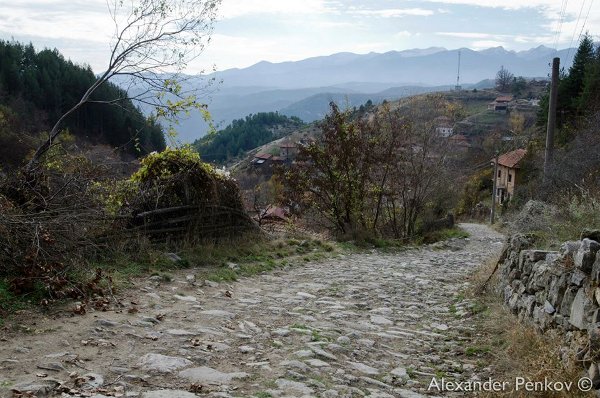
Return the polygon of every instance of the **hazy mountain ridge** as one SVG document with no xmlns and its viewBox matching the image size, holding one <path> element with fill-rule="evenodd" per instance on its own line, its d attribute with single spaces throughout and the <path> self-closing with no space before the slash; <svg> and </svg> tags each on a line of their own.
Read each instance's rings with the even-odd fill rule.
<svg viewBox="0 0 600 398">
<path fill-rule="evenodd" d="M 544 45 L 528 50 L 516 52 L 497 47 L 479 51 L 464 48 L 452 50 L 436 47 L 421 50 L 417 49 L 364 54 L 342 53 L 305 59 L 300 61 L 276 63 L 263 61 L 244 69 L 230 69 L 205 76 L 222 82 L 209 100 L 209 109 L 217 126 L 222 128 L 232 121 L 252 113 L 276 111 L 300 117 L 308 121 L 317 119 L 327 111 L 328 98 L 346 100 L 353 106 L 363 104 L 368 98 L 378 103 L 384 99 L 392 100 L 410 94 L 412 89 L 415 94 L 453 87 L 456 82 L 459 50 L 461 54 L 461 83 L 465 88 L 474 87 L 480 88 L 477 83 L 493 78 L 502 65 L 516 76 L 545 78 L 549 71 L 549 64 L 554 56 L 560 57 L 564 68 L 571 66 L 565 61 L 568 49 L 557 51 Z M 182 142 L 191 142 L 204 134 L 209 127 L 198 116 L 193 116 L 183 121 L 178 128 Z"/>
</svg>

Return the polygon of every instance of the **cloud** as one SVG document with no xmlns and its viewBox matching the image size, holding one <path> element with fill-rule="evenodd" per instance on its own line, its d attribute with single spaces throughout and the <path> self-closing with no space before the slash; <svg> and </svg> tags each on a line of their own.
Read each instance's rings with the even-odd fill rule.
<svg viewBox="0 0 600 398">
<path fill-rule="evenodd" d="M 420 36 L 420 33 L 413 33 L 409 31 L 404 30 L 396 33 L 394 35 L 395 38 L 406 38 L 416 36 Z"/>
<path fill-rule="evenodd" d="M 331 12 L 335 12 L 339 3 L 334 1 L 320 0 L 226 0 L 221 3 L 219 14 L 226 19 L 252 15 L 288 15 L 292 16 L 297 15 L 302 15 L 319 14 Z"/>
<path fill-rule="evenodd" d="M 446 36 L 459 38 L 482 39 L 486 39 L 498 37 L 505 37 L 508 35 L 498 35 L 486 33 L 472 32 L 435 32 L 435 34 L 442 36 Z"/>
<path fill-rule="evenodd" d="M 353 14 L 374 17 L 390 18 L 394 18 L 408 16 L 430 16 L 434 14 L 434 11 L 428 9 L 416 8 L 407 8 L 405 9 L 386 9 L 374 10 L 360 9 L 352 11 Z"/>
<path fill-rule="evenodd" d="M 492 40 L 476 40 L 478 41 L 474 41 L 471 43 L 471 47 L 475 50 L 480 50 L 495 47 L 506 47 L 507 45 L 506 43 L 502 41 Z"/>
<path fill-rule="evenodd" d="M 90 0 L 90 2 L 58 0 L 15 2 L 0 4 L 0 15 L 4 16 L 0 20 L 0 31 L 11 32 L 16 36 L 36 36 L 57 39 L 79 39 L 84 38 L 88 41 L 105 42 L 110 38 L 113 27 L 106 3 L 101 0 Z"/>
</svg>

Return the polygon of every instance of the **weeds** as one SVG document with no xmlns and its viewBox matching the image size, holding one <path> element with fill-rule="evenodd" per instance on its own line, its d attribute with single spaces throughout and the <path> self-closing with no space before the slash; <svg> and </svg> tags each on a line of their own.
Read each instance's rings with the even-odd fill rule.
<svg viewBox="0 0 600 398">
<path fill-rule="evenodd" d="M 537 333 L 533 327 L 527 324 L 523 324 L 503 306 L 501 297 L 490 288 L 482 293 L 477 289 L 492 271 L 496 262 L 491 262 L 480 268 L 472 278 L 473 290 L 466 292 L 466 298 L 476 301 L 471 307 L 478 333 L 473 337 L 465 351 L 466 356 L 477 358 L 480 365 L 492 363 L 490 378 L 502 381 L 514 381 L 516 377 L 524 377 L 529 381 L 542 382 L 546 379 L 566 382 L 573 381 L 575 386 L 582 374 L 582 369 L 574 361 L 566 364 L 562 363 L 560 353 L 563 337 L 556 331 L 548 331 L 543 334 Z M 554 392 L 546 391 L 536 396 L 553 397 L 593 397 L 593 393 L 571 392 Z M 513 391 L 502 396 L 527 397 L 534 395 L 530 392 L 522 391 Z M 483 397 L 491 397 L 496 395 L 483 393 Z M 491 287 L 497 283 L 497 279 L 492 279 Z"/>
</svg>

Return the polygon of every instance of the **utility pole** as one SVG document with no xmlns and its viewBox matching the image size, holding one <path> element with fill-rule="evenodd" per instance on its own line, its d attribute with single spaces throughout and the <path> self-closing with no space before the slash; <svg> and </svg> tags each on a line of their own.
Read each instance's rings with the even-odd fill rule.
<svg viewBox="0 0 600 398">
<path fill-rule="evenodd" d="M 554 143 L 554 135 L 556 123 L 556 115 L 558 90 L 560 59 L 557 57 L 553 59 L 552 69 L 551 92 L 550 96 L 548 117 L 545 156 L 543 172 L 545 182 L 547 179 L 552 166 Z"/>
<path fill-rule="evenodd" d="M 498 175 L 497 177 L 498 169 L 499 152 L 497 149 L 495 156 L 494 166 L 493 179 L 492 205 L 491 210 L 490 220 L 490 224 L 494 224 L 495 220 L 495 216 L 497 191 L 497 183 Z"/>
</svg>

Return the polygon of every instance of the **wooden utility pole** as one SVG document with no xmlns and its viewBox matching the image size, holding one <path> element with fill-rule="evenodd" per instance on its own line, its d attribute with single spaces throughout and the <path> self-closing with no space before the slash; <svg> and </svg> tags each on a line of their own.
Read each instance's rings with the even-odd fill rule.
<svg viewBox="0 0 600 398">
<path fill-rule="evenodd" d="M 497 191 L 498 169 L 499 151 L 496 151 L 495 159 L 494 163 L 493 182 L 492 203 L 490 219 L 490 224 L 494 224 L 495 220 L 495 216 Z"/>
<path fill-rule="evenodd" d="M 550 95 L 548 116 L 547 131 L 545 154 L 544 167 L 543 171 L 544 173 L 544 180 L 546 180 L 552 167 L 554 143 L 554 136 L 556 121 L 556 115 L 558 91 L 559 76 L 560 58 L 557 57 L 553 59 L 552 70 L 551 91 Z"/>
</svg>

